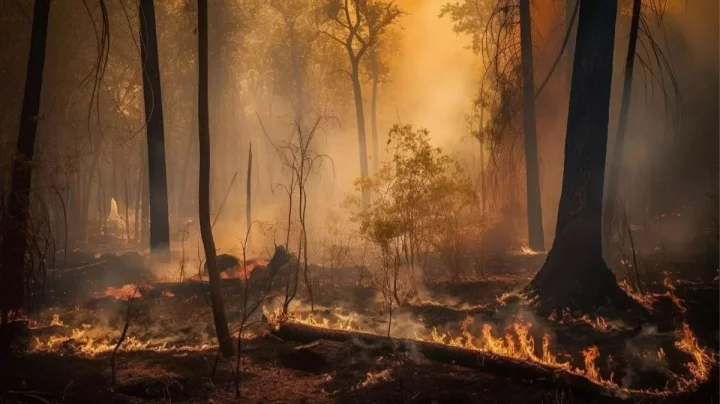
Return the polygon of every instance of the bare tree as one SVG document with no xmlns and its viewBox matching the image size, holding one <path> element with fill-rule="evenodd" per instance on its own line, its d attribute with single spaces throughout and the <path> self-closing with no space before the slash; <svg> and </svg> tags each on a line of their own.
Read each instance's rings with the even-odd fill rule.
<svg viewBox="0 0 720 404">
<path fill-rule="evenodd" d="M 155 17 L 153 0 L 141 0 L 139 6 L 140 35 L 145 113 L 147 124 L 148 168 L 149 178 L 150 247 L 154 257 L 162 262 L 169 262 L 170 258 L 169 239 L 169 227 L 165 147 L 162 102 Z"/>
<path fill-rule="evenodd" d="M 26 233 L 30 210 L 30 190 L 32 183 L 32 166 L 41 95 L 50 5 L 50 0 L 36 0 L 34 7 L 31 39 L 17 145 L 13 161 L 10 193 L 8 202 L 6 221 L 3 226 L 0 273 L 0 326 L 7 324 L 9 314 L 16 314 L 23 306 L 25 284 L 24 277 L 26 251 L 28 247 L 28 240 Z"/>
<path fill-rule="evenodd" d="M 367 51 L 373 48 L 380 37 L 388 27 L 396 23 L 402 13 L 400 9 L 393 1 L 379 0 L 334 0 L 329 2 L 326 11 L 331 24 L 331 29 L 323 32 L 330 38 L 344 47 L 348 55 L 351 69 L 348 73 L 352 81 L 357 122 L 361 176 L 365 177 L 369 175 L 368 167 L 365 120 L 360 73 L 360 64 Z M 363 202 L 366 207 L 369 200 L 369 194 L 366 190 L 363 194 Z"/>
<path fill-rule="evenodd" d="M 199 144 L 199 217 L 201 236 L 204 248 L 210 283 L 211 301 L 216 333 L 222 354 L 226 357 L 234 356 L 235 350 L 228 326 L 227 319 L 221 294 L 220 279 L 217 268 L 216 253 L 210 219 L 210 197 L 209 193 L 210 165 L 209 107 L 208 102 L 208 0 L 198 0 L 198 47 L 199 57 L 198 114 L 199 130 L 198 134 Z"/>
</svg>

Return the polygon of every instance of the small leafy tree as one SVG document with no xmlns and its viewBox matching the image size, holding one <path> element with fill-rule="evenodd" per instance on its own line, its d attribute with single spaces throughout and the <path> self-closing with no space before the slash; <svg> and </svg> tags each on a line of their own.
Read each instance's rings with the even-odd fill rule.
<svg viewBox="0 0 720 404">
<path fill-rule="evenodd" d="M 397 259 L 401 259 L 401 266 L 409 269 L 408 279 L 413 282 L 416 278 L 416 269 L 425 270 L 428 252 L 438 249 L 445 241 L 455 242 L 460 234 L 463 223 L 459 214 L 469 208 L 476 197 L 471 182 L 459 165 L 439 148 L 431 147 L 429 140 L 429 132 L 425 129 L 414 130 L 411 125 L 396 125 L 389 131 L 388 151 L 392 159 L 384 164 L 378 173 L 371 177 L 358 179 L 355 184 L 356 192 L 351 201 L 360 206 L 360 195 L 363 189 L 370 190 L 373 197 L 369 206 L 355 214 L 354 219 L 359 222 L 361 233 L 380 248 L 383 263 L 392 262 L 391 269 L 397 273 L 392 278 L 399 278 Z M 394 297 L 397 303 L 402 301 L 396 292 Z"/>
</svg>

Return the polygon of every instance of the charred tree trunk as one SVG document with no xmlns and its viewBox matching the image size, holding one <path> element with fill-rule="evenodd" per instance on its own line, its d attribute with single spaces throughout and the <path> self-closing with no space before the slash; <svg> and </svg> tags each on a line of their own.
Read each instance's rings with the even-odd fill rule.
<svg viewBox="0 0 720 404">
<path fill-rule="evenodd" d="M 536 128 L 534 76 L 532 46 L 530 0 L 520 0 L 521 51 L 523 75 L 524 120 L 527 197 L 527 209 L 529 241 L 530 248 L 537 251 L 545 251 L 540 192 Z"/>
<path fill-rule="evenodd" d="M 198 134 L 199 144 L 199 217 L 201 236 L 205 252 L 210 282 L 211 300 L 216 333 L 221 351 L 225 357 L 234 356 L 234 347 L 229 330 L 223 301 L 221 296 L 220 279 L 217 268 L 216 255 L 210 220 L 210 197 L 209 193 L 210 167 L 210 145 L 209 122 L 208 85 L 208 0 L 198 0 L 198 38 L 199 66 L 198 111 L 199 130 Z"/>
<path fill-rule="evenodd" d="M 373 47 L 370 54 L 371 60 L 372 87 L 371 110 L 371 120 L 372 140 L 373 152 L 372 156 L 373 162 L 373 173 L 379 172 L 379 165 L 380 159 L 379 154 L 379 144 L 377 124 L 377 101 L 379 78 L 379 69 L 377 55 L 377 51 L 375 47 Z"/>
<path fill-rule="evenodd" d="M 634 67 L 635 54 L 637 41 L 642 0 L 633 0 L 633 6 L 629 43 L 626 59 L 626 66 L 624 76 L 624 81 L 623 92 L 619 116 L 618 128 L 615 140 L 609 168 L 609 178 L 606 190 L 607 194 L 603 214 L 603 246 L 606 252 L 610 244 L 612 231 L 614 213 L 617 203 L 619 175 L 622 164 L 623 150 L 624 140 L 626 132 L 631 96 Z"/>
<path fill-rule="evenodd" d="M 145 113 L 147 129 L 150 228 L 150 247 L 154 260 L 162 262 L 170 262 L 167 183 L 162 102 L 160 77 L 154 5 L 152 0 L 141 0 L 139 7 L 140 35 Z"/>
<path fill-rule="evenodd" d="M 609 110 L 613 62 L 614 39 L 617 5 L 617 0 L 583 0 L 580 7 L 577 46 L 575 51 L 565 149 L 565 156 L 562 189 L 558 212 L 556 238 L 543 266 L 527 288 L 531 297 L 538 297 L 537 302 L 541 313 L 568 307 L 586 312 L 593 312 L 608 304 L 617 309 L 641 308 L 618 287 L 614 274 L 610 271 L 602 257 L 601 234 L 603 191 Z"/>
<path fill-rule="evenodd" d="M 362 177 L 366 177 L 369 175 L 368 170 L 368 166 L 366 144 L 366 131 L 362 96 L 362 92 L 359 74 L 359 62 L 352 62 L 352 79 L 356 112 L 359 147 L 359 154 L 361 174 Z M 369 205 L 369 192 L 363 188 L 362 195 L 362 203 L 363 209 Z"/>
<path fill-rule="evenodd" d="M 6 221 L 3 225 L 2 252 L 0 271 L 0 326 L 4 326 L 7 322 L 10 314 L 16 314 L 23 307 L 25 283 L 24 272 L 26 251 L 28 247 L 26 233 L 30 207 L 30 190 L 32 182 L 32 166 L 41 94 L 50 6 L 50 0 L 36 0 L 34 6 L 31 42 L 26 74 L 26 78 L 17 146 L 13 161 L 11 184 Z"/>
<path fill-rule="evenodd" d="M 565 68 L 568 88 L 570 87 L 572 79 L 573 65 L 573 57 L 575 50 L 575 46 L 577 34 L 577 24 L 574 24 L 573 12 L 576 5 L 580 0 L 566 0 L 565 17 L 566 29 L 571 31 L 565 52 Z"/>
</svg>

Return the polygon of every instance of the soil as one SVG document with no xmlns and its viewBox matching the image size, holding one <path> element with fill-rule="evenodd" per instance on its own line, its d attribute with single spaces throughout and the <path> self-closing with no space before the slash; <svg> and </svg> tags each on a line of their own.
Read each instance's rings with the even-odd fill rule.
<svg viewBox="0 0 720 404">
<path fill-rule="evenodd" d="M 160 402 L 211 403 L 237 402 L 233 372 L 235 360 L 220 357 L 213 377 L 213 368 L 217 357 L 211 311 L 202 293 L 172 296 L 147 294 L 133 300 L 128 336 L 149 343 L 145 349 L 121 350 L 117 356 L 117 384 L 111 382 L 110 353 L 82 355 L 81 342 L 69 337 L 73 328 L 92 330 L 97 341 L 113 345 L 122 331 L 129 302 L 104 295 L 109 286 L 117 288 L 129 283 L 152 283 L 152 274 L 109 256 L 89 260 L 87 253 L 84 262 L 69 270 L 54 272 L 48 293 L 28 321 L 17 321 L 2 333 L 4 349 L 0 358 L 0 403 L 156 403 Z M 661 388 L 674 382 L 665 369 L 635 363 L 630 351 L 645 352 L 664 346 L 674 373 L 687 373 L 682 364 L 689 359 L 672 348 L 671 332 L 684 318 L 693 329 L 701 346 L 718 352 L 718 280 L 708 277 L 707 263 L 685 257 L 656 263 L 659 270 L 650 273 L 648 286 L 653 293 L 664 294 L 663 271 L 670 271 L 678 296 L 688 309 L 684 314 L 668 299 L 658 298 L 656 304 L 660 312 L 656 324 L 619 324 L 608 318 L 611 330 L 599 330 L 586 322 L 538 317 L 518 299 L 504 293 L 523 290 L 546 258 L 542 255 L 530 256 L 505 254 L 489 258 L 489 270 L 483 279 L 466 279 L 460 282 L 436 279 L 426 282 L 418 300 L 395 311 L 394 337 L 411 338 L 411 334 L 436 329 L 458 334 L 460 322 L 471 316 L 474 320 L 470 331 L 479 336 L 479 327 L 487 321 L 498 329 L 519 316 L 534 321 L 531 333 L 538 342 L 541 332 L 550 332 L 557 351 L 576 353 L 590 345 L 599 346 L 601 374 L 609 378 L 609 369 L 620 369 L 614 380 L 633 378 L 633 386 Z M 350 342 L 319 341 L 306 345 L 276 338 L 268 333 L 268 325 L 262 323 L 260 308 L 244 336 L 239 402 L 264 403 L 606 403 L 623 401 L 617 397 L 601 395 L 591 396 L 526 379 L 502 377 L 490 373 L 429 361 L 413 354 L 390 355 Z M 387 313 L 382 312 L 372 289 L 358 284 L 355 269 L 334 277 L 335 284 L 316 287 L 316 315 L 333 320 L 355 312 L 359 327 L 377 332 L 387 328 Z M 655 400 L 665 402 L 718 402 L 717 368 L 708 381 L 692 393 Z M 242 292 L 237 283 L 227 283 L 224 290 L 231 328 L 237 323 Z M 66 341 L 52 350 L 38 349 L 36 340 L 45 341 L 52 335 L 66 336 Z M 294 307 L 299 314 L 310 310 L 303 303 Z M 55 313 L 64 324 L 49 326 Z M 277 295 L 267 300 L 267 307 L 277 306 Z M 574 355 L 572 364 L 581 366 L 583 360 Z"/>
</svg>

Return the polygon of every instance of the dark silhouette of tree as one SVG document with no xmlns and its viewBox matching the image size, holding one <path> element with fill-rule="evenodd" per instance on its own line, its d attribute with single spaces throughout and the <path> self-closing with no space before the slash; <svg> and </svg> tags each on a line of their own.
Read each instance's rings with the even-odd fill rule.
<svg viewBox="0 0 720 404">
<path fill-rule="evenodd" d="M 209 186 L 210 176 L 210 148 L 208 92 L 208 4 L 207 0 L 198 0 L 198 44 L 199 66 L 198 104 L 199 140 L 199 217 L 201 236 L 205 253 L 210 283 L 211 302 L 216 333 L 222 354 L 227 357 L 234 355 L 234 347 L 229 330 L 220 287 L 220 279 L 217 267 L 216 252 L 212 232 L 210 217 L 210 190 Z"/>
<path fill-rule="evenodd" d="M 24 303 L 25 280 L 24 276 L 26 251 L 28 246 L 28 238 L 26 234 L 30 210 L 30 191 L 32 183 L 32 166 L 41 94 L 50 6 L 50 0 L 36 0 L 34 6 L 31 40 L 17 145 L 13 160 L 11 186 L 7 209 L 6 223 L 2 223 L 3 231 L 1 254 L 0 279 L 0 326 L 5 325 L 10 314 L 16 315 Z"/>
<path fill-rule="evenodd" d="M 139 16 L 144 98 L 147 135 L 149 187 L 150 245 L 154 258 L 164 262 L 170 262 L 167 181 L 162 102 L 154 5 L 152 0 L 141 0 L 139 7 Z"/>
<path fill-rule="evenodd" d="M 521 57 L 523 74 L 524 124 L 524 141 L 525 149 L 527 196 L 527 211 L 529 239 L 529 247 L 537 251 L 545 251 L 540 190 L 537 148 L 536 120 L 535 111 L 535 97 L 532 43 L 532 26 L 529 0 L 520 0 Z"/>
<path fill-rule="evenodd" d="M 640 307 L 619 288 L 614 275 L 607 266 L 602 255 L 601 230 L 604 177 L 609 114 L 617 4 L 617 0 L 583 0 L 580 6 L 578 31 L 574 61 L 565 147 L 565 156 L 562 188 L 557 221 L 556 238 L 543 266 L 528 286 L 527 291 L 530 296 L 536 298 L 541 313 L 567 307 L 587 312 L 594 311 L 607 304 L 623 309 Z"/>
<path fill-rule="evenodd" d="M 628 119 L 632 88 L 635 56 L 639 27 L 642 0 L 633 0 L 633 5 L 628 49 L 626 57 L 626 65 L 624 75 L 624 81 L 617 133 L 610 162 L 609 173 L 609 178 L 606 190 L 607 195 L 603 212 L 603 243 L 606 248 L 610 244 L 611 233 L 614 213 L 617 203 L 618 186 L 620 169 L 620 165 L 622 161 L 622 154 Z"/>
</svg>

